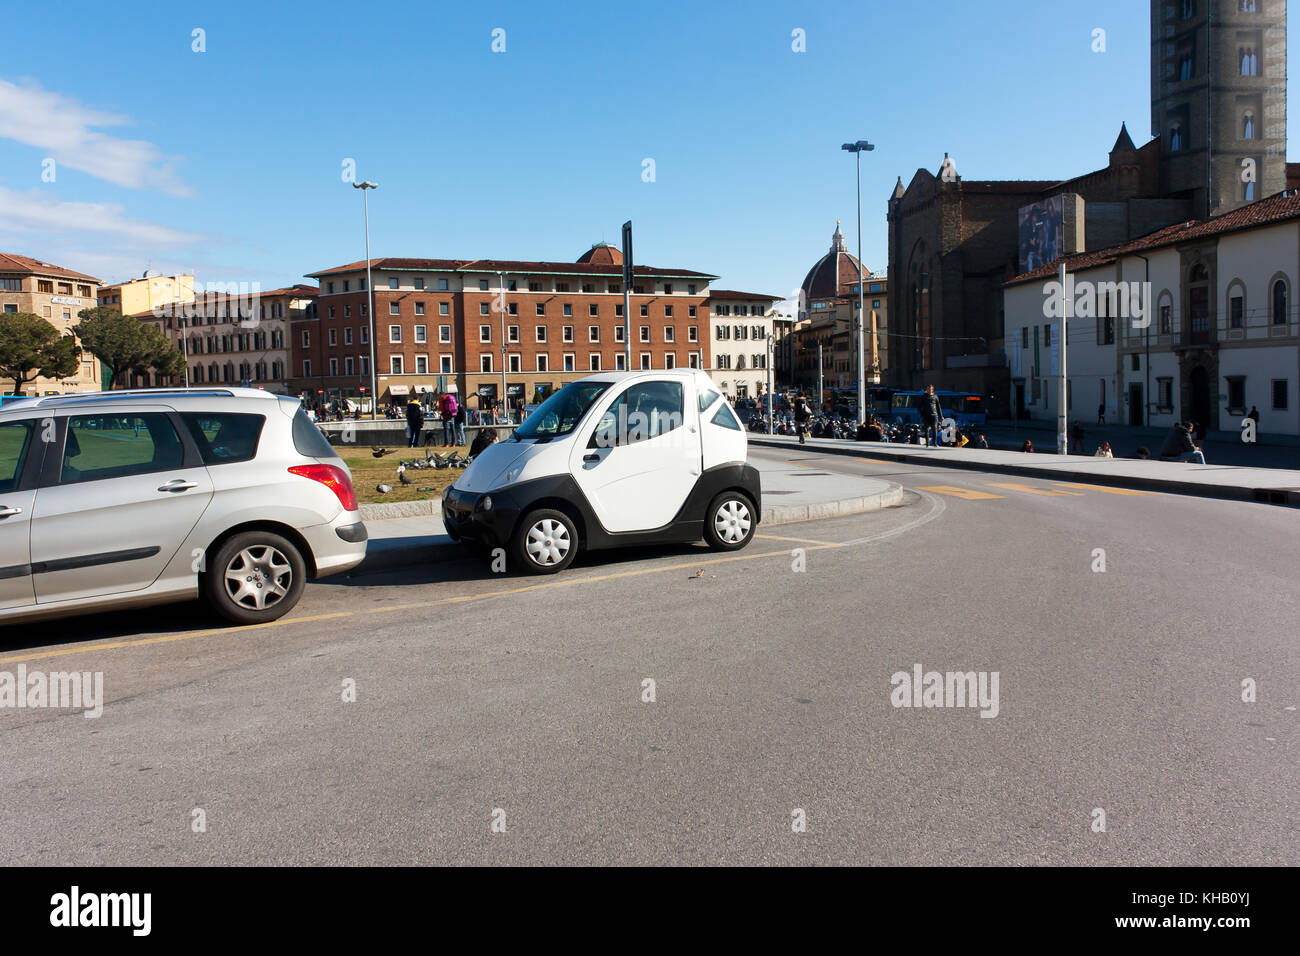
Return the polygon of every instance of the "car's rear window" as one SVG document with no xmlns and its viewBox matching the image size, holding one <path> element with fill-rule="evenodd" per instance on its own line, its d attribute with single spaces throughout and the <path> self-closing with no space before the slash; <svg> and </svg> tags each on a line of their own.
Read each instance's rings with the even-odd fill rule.
<svg viewBox="0 0 1300 956">
<path fill-rule="evenodd" d="M 232 413 L 181 412 L 181 416 L 200 451 L 202 459 L 206 465 L 240 462 L 251 460 L 256 456 L 261 432 L 265 424 L 265 416 L 256 414 Z"/>
<path fill-rule="evenodd" d="M 315 423 L 310 420 L 301 407 L 294 415 L 292 423 L 292 437 L 296 451 L 305 457 L 316 458 L 334 458 L 340 456 Z"/>
</svg>

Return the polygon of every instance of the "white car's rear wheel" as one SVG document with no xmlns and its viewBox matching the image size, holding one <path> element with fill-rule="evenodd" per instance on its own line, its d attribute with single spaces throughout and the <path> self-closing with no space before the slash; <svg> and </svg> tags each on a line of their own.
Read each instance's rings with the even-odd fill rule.
<svg viewBox="0 0 1300 956">
<path fill-rule="evenodd" d="M 263 531 L 252 531 L 234 535 L 217 550 L 204 574 L 203 587 L 205 596 L 216 612 L 226 619 L 239 624 L 263 623 L 277 619 L 290 611 L 297 603 L 305 586 L 306 570 L 304 559 L 296 546 L 281 535 Z"/>
</svg>

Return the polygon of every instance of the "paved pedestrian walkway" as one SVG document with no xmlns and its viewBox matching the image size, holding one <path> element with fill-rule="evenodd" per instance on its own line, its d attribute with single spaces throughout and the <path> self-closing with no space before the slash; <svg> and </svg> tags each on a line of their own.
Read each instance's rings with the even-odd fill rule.
<svg viewBox="0 0 1300 956">
<path fill-rule="evenodd" d="M 820 471 L 808 462 L 787 462 L 788 455 L 760 451 L 749 460 L 760 471 L 763 499 L 763 512 L 760 533 L 763 527 L 836 516 L 864 513 L 901 504 L 904 492 L 898 484 L 881 480 Z M 369 535 L 366 560 L 358 571 L 364 573 L 405 565 L 452 559 L 464 555 L 465 549 L 448 536 L 442 523 L 440 501 L 427 505 L 432 513 L 399 517 L 370 518 L 366 515 L 384 515 L 378 507 L 363 505 L 361 510 Z"/>
</svg>

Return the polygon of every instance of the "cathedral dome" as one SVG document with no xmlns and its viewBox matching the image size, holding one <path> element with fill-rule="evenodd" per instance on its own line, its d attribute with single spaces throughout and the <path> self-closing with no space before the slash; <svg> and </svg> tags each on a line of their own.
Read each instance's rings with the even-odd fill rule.
<svg viewBox="0 0 1300 956">
<path fill-rule="evenodd" d="M 801 287 L 804 300 L 809 302 L 815 299 L 825 299 L 851 296 L 859 278 L 859 260 L 848 252 L 838 220 L 829 252 L 815 263 L 806 276 Z M 861 273 L 864 278 L 871 275 L 871 271 L 864 268 Z"/>
<path fill-rule="evenodd" d="M 619 248 L 607 242 L 599 242 L 594 245 L 577 260 L 578 263 L 584 263 L 602 265 L 623 265 L 623 254 Z"/>
</svg>

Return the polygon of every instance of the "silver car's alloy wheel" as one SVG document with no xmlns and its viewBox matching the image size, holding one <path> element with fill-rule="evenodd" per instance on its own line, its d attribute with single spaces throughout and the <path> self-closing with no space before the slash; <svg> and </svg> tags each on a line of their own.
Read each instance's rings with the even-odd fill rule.
<svg viewBox="0 0 1300 956">
<path fill-rule="evenodd" d="M 231 601 L 241 607 L 252 610 L 263 610 L 276 604 L 289 592 L 293 582 L 291 565 L 287 557 L 271 545 L 254 545 L 239 551 L 227 565 L 224 576 L 226 591 Z"/>
<path fill-rule="evenodd" d="M 525 548 L 530 559 L 539 566 L 545 567 L 555 565 L 564 559 L 572 545 L 568 530 L 561 522 L 545 517 L 531 527 L 527 536 Z"/>
<path fill-rule="evenodd" d="M 719 539 L 729 544 L 735 544 L 744 540 L 749 533 L 751 522 L 750 511 L 744 503 L 733 498 L 727 500 L 718 508 L 714 518 L 714 529 Z"/>
</svg>

